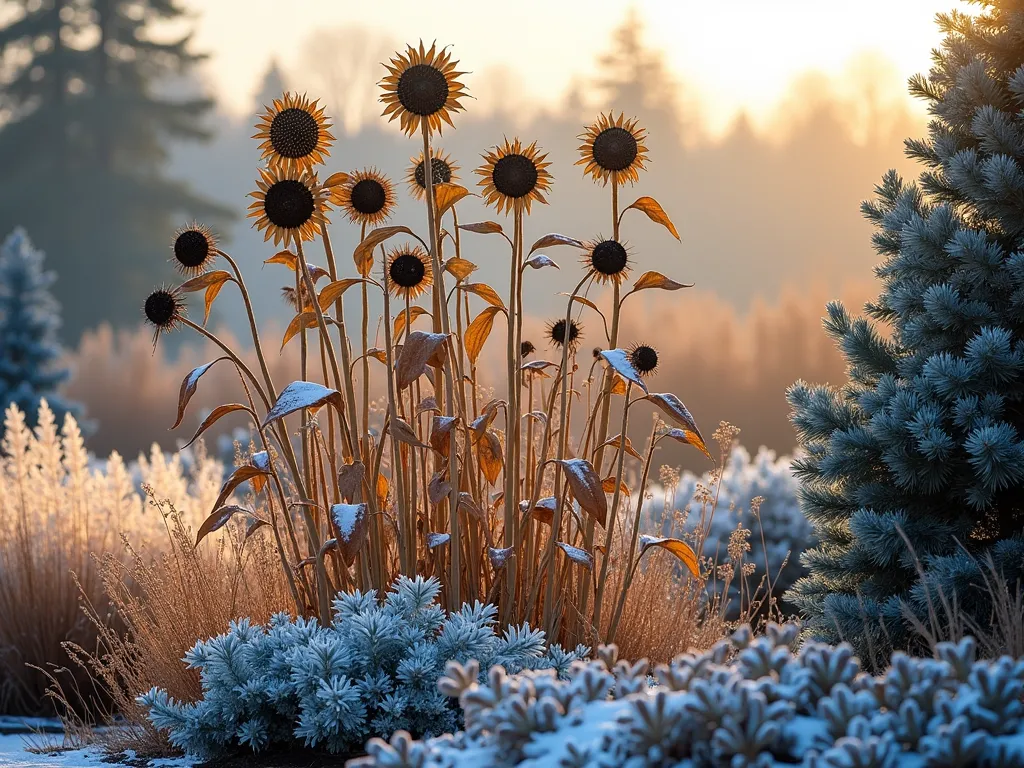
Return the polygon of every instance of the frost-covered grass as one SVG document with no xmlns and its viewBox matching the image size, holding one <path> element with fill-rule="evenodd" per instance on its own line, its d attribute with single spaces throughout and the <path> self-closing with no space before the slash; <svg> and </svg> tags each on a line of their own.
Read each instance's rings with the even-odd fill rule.
<svg viewBox="0 0 1024 768">
<path fill-rule="evenodd" d="M 646 662 L 618 661 L 615 646 L 601 647 L 596 660 L 573 665 L 566 681 L 549 673 L 529 671 L 514 675 L 493 667 L 482 682 L 477 664 L 450 663 L 438 689 L 458 699 L 465 715 L 465 730 L 453 736 L 416 742 L 403 732 L 368 744 L 368 756 L 354 765 L 388 768 L 468 768 L 475 766 L 558 766 L 562 768 L 694 768 L 803 766 L 807 768 L 1012 768 L 1024 764 L 1024 662 L 1005 657 L 994 661 L 976 661 L 976 644 L 970 639 L 938 646 L 935 660 L 895 654 L 888 672 L 878 677 L 863 672 L 849 647 L 809 643 L 796 650 L 797 627 L 770 624 L 766 635 L 755 639 L 746 626 L 702 655 L 684 655 L 651 671 Z"/>
<path fill-rule="evenodd" d="M 101 571 L 93 554 L 107 553 L 122 560 L 121 532 L 129 532 L 136 546 L 159 545 L 167 539 L 164 518 L 148 506 L 128 465 L 115 453 L 99 467 L 89 457 L 76 421 L 69 414 L 60 425 L 44 401 L 35 429 L 28 428 L 24 414 L 12 405 L 5 414 L 3 443 L 0 447 L 0 712 L 31 714 L 47 709 L 44 695 L 46 677 L 25 665 L 68 664 L 60 643 L 71 640 L 86 647 L 95 646 L 95 629 L 81 612 L 80 595 L 98 606 L 105 606 Z M 138 478 L 163 498 L 171 498 L 187 524 L 200 518 L 217 497 L 223 467 L 217 462 L 201 459 L 187 474 L 179 461 L 156 451 L 148 459 L 140 456 Z"/>
<path fill-rule="evenodd" d="M 548 648 L 544 633 L 524 625 L 496 633 L 497 610 L 477 602 L 449 615 L 436 603 L 441 584 L 435 579 L 400 577 L 382 600 L 374 592 L 340 594 L 333 603 L 333 625 L 321 627 L 316 620 L 277 615 L 264 627 L 245 620 L 232 623 L 229 632 L 199 643 L 185 656 L 189 666 L 201 670 L 203 697 L 198 703 L 175 702 L 165 691 L 155 688 L 139 698 L 156 727 L 168 731 L 171 743 L 192 755 L 214 755 L 240 746 L 260 751 L 274 745 L 301 743 L 338 752 L 360 750 L 368 737 L 403 730 L 426 736 L 454 730 L 461 722 L 455 703 L 436 688 L 446 663 L 471 661 L 485 669 L 496 664 L 507 670 L 548 669 L 557 674 L 566 674 L 570 664 L 588 655 L 586 647 L 567 652 L 556 645 Z"/>
<path fill-rule="evenodd" d="M 659 489 L 648 504 L 650 519 L 661 522 L 664 535 L 672 535 L 670 528 L 675 526 L 700 543 L 701 553 L 719 565 L 717 577 L 709 581 L 709 589 L 722 595 L 728 617 L 736 620 L 751 609 L 751 604 L 768 596 L 781 601 L 785 592 L 806 571 L 800 562 L 800 555 L 814 545 L 815 539 L 811 525 L 800 509 L 798 497 L 798 483 L 792 471 L 790 457 L 779 457 L 776 452 L 763 447 L 753 457 L 744 446 L 736 445 L 730 452 L 719 479 L 710 472 L 699 476 L 689 472 L 683 473 L 676 484 Z M 741 562 L 732 563 L 737 547 L 741 555 Z M 723 577 L 723 568 L 730 569 L 729 577 Z"/>
</svg>

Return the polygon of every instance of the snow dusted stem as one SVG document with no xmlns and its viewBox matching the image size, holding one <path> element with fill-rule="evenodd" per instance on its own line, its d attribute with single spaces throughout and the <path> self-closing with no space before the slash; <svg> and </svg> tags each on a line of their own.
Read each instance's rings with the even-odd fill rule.
<svg viewBox="0 0 1024 768">
<path fill-rule="evenodd" d="M 455 414 L 453 358 L 451 347 L 451 336 L 444 285 L 444 273 L 440 262 L 433 176 L 429 121 L 421 120 L 424 164 L 425 197 L 428 219 L 430 254 L 434 280 L 435 329 L 440 325 L 440 330 L 447 338 L 444 360 L 444 415 L 452 418 Z M 451 539 L 448 580 L 446 596 L 449 610 L 457 610 L 461 604 L 460 591 L 461 569 L 461 540 L 458 510 L 460 486 L 456 430 L 452 429 L 449 436 L 448 473 L 451 488 L 448 503 L 449 522 Z M 410 533 L 415 537 L 415 526 Z"/>
<path fill-rule="evenodd" d="M 588 271 L 569 296 L 565 318 L 565 332 L 562 347 L 562 358 L 559 373 L 561 378 L 560 382 L 559 443 L 557 458 L 560 462 L 567 457 L 569 434 L 568 404 L 570 342 L 568 330 L 571 326 L 573 305 L 576 297 L 580 291 L 591 279 L 593 275 L 592 271 Z M 559 537 L 562 523 L 563 493 L 562 479 L 565 470 L 563 464 L 557 463 L 556 482 L 554 494 L 556 501 L 553 515 L 551 533 L 545 555 L 547 565 L 544 610 L 544 626 L 550 637 L 555 619 L 554 612 L 555 543 Z M 534 496 L 539 491 L 539 484 Z"/>
<path fill-rule="evenodd" d="M 624 398 L 622 418 L 617 457 L 617 465 L 615 479 L 615 485 L 612 502 L 608 512 L 605 542 L 605 550 L 596 592 L 593 619 L 594 631 L 600 633 L 600 627 L 603 598 L 607 582 L 613 542 L 614 529 L 621 492 L 629 411 L 632 382 L 627 380 Z M 642 499 L 646 483 L 642 483 L 638 492 L 638 497 Z"/>
</svg>

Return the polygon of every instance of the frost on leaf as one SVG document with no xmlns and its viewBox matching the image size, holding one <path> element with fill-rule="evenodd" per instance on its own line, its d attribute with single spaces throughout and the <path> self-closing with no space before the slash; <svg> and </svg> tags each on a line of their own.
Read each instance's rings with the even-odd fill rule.
<svg viewBox="0 0 1024 768">
<path fill-rule="evenodd" d="M 368 508 L 366 503 L 359 504 L 336 504 L 331 507 L 331 518 L 336 528 L 339 540 L 339 549 L 345 561 L 351 563 L 367 537 L 368 531 Z"/>
<path fill-rule="evenodd" d="M 450 540 L 451 536 L 447 533 L 440 533 L 432 532 L 427 534 L 426 540 L 428 549 L 432 549 L 447 544 Z"/>
<path fill-rule="evenodd" d="M 342 397 L 340 393 L 315 382 L 295 381 L 288 385 L 280 394 L 277 401 L 264 420 L 262 426 L 265 427 L 274 421 L 303 409 L 317 410 L 325 405 L 330 404 L 340 412 L 342 411 Z"/>
<path fill-rule="evenodd" d="M 514 553 L 514 547 L 502 548 L 494 548 L 492 547 L 488 549 L 488 554 L 492 567 L 496 570 L 500 570 L 506 566 L 508 558 Z"/>
<path fill-rule="evenodd" d="M 625 379 L 641 389 L 646 394 L 648 394 L 648 389 L 642 378 L 630 360 L 628 352 L 622 349 L 611 349 L 601 351 L 600 355 L 609 365 L 614 370 Z"/>
<path fill-rule="evenodd" d="M 593 556 L 584 549 L 573 546 L 558 540 L 557 544 L 563 551 L 570 560 L 589 569 L 593 568 L 594 561 Z"/>
</svg>

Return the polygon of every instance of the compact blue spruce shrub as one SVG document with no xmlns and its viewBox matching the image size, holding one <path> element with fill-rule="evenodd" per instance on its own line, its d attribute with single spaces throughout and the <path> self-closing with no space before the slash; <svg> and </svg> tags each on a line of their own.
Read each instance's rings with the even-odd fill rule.
<svg viewBox="0 0 1024 768">
<path fill-rule="evenodd" d="M 936 658 L 922 659 L 896 653 L 886 674 L 876 677 L 862 670 L 849 645 L 830 646 L 810 641 L 797 650 L 798 627 L 768 624 L 765 636 L 755 638 L 747 626 L 700 655 L 685 654 L 651 670 L 646 662 L 618 661 L 615 646 L 600 647 L 595 661 L 574 663 L 565 681 L 548 672 L 508 673 L 494 666 L 482 681 L 476 663 L 449 663 L 438 689 L 460 700 L 466 728 L 457 734 L 418 742 L 405 732 L 368 743 L 368 756 L 348 764 L 353 768 L 468 768 L 524 765 L 569 768 L 781 768 L 789 764 L 810 768 L 1019 768 L 1024 762 L 1024 660 L 977 661 L 974 640 L 938 644 Z"/>
<path fill-rule="evenodd" d="M 792 460 L 762 446 L 753 458 L 745 447 L 736 445 L 730 453 L 718 486 L 709 472 L 699 476 L 689 472 L 682 473 L 677 483 L 656 493 L 649 506 L 651 519 L 660 521 L 665 534 L 675 518 L 683 519 L 682 526 L 691 536 L 701 525 L 705 528 L 702 553 L 720 563 L 728 561 L 730 539 L 736 537 L 738 527 L 746 541 L 743 563 L 749 571 L 741 585 L 739 573 L 728 583 L 726 612 L 730 619 L 737 619 L 749 605 L 752 589 L 760 599 L 770 596 L 778 601 L 805 571 L 799 557 L 815 543 L 812 527 L 799 507 L 798 484 L 791 467 Z M 707 585 L 721 594 L 725 589 L 725 582 L 717 578 Z"/>
<path fill-rule="evenodd" d="M 188 665 L 200 670 L 204 698 L 196 703 L 176 702 L 157 687 L 137 699 L 157 728 L 167 731 L 171 744 L 193 755 L 212 756 L 242 745 L 258 752 L 274 745 L 300 743 L 334 752 L 359 751 L 371 735 L 387 736 L 399 729 L 427 737 L 455 730 L 462 720 L 453 701 L 439 691 L 436 684 L 447 663 L 476 661 L 485 670 L 495 663 L 508 670 L 549 669 L 562 676 L 572 663 L 586 657 L 590 651 L 582 646 L 569 653 L 556 645 L 548 647 L 543 631 L 511 626 L 501 636 L 495 632 L 497 609 L 477 602 L 449 615 L 435 602 L 441 587 L 437 579 L 399 577 L 382 601 L 374 592 L 339 594 L 333 603 L 334 623 L 327 629 L 314 620 L 277 614 L 265 628 L 243 619 L 232 623 L 228 633 L 197 643 L 184 658 Z"/>
<path fill-rule="evenodd" d="M 822 543 L 804 558 L 811 574 L 796 585 L 791 596 L 807 616 L 812 632 L 822 640 L 849 640 L 861 655 L 913 647 L 918 637 L 907 618 L 907 610 L 920 619 L 944 600 L 982 628 L 991 623 L 992 590 L 983 587 L 987 555 L 1013 592 L 1024 574 L 1024 208 L 1021 204 L 1024 183 L 1024 16 L 1017 1 L 983 0 L 980 16 L 939 16 L 946 38 L 929 75 L 911 79 L 911 92 L 927 101 L 932 118 L 927 139 L 907 141 L 907 153 L 925 166 L 917 184 L 908 184 L 890 171 L 862 211 L 877 227 L 872 241 L 882 260 L 875 270 L 883 286 L 877 300 L 866 306 L 867 318 L 854 318 L 838 303 L 829 304 L 825 327 L 849 361 L 849 382 L 839 387 L 794 384 L 788 395 L 804 457 L 796 463 L 803 506 Z"/>
<path fill-rule="evenodd" d="M 34 248 L 25 231 L 19 227 L 9 234 L 0 246 L 0 413 L 14 403 L 26 416 L 30 426 L 35 426 L 41 402 L 45 399 L 58 424 L 63 423 L 65 414 L 72 414 L 85 430 L 90 426 L 81 422 L 82 407 L 61 397 L 58 390 L 70 377 L 70 371 L 59 363 L 63 351 L 56 337 L 61 323 L 59 306 L 49 290 L 57 277 L 43 269 L 44 253 Z"/>
</svg>

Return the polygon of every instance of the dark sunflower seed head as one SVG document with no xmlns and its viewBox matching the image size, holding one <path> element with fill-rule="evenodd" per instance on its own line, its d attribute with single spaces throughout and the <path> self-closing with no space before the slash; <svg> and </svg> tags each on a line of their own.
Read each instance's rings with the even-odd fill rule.
<svg viewBox="0 0 1024 768">
<path fill-rule="evenodd" d="M 178 233 L 173 246 L 174 257 L 180 269 L 187 271 L 199 270 L 212 257 L 212 244 L 207 234 L 196 228 L 190 228 Z"/>
<path fill-rule="evenodd" d="M 383 210 L 387 203 L 387 196 L 385 188 L 377 179 L 368 178 L 358 181 L 352 188 L 350 196 L 353 208 L 361 214 L 368 215 L 374 215 Z"/>
<path fill-rule="evenodd" d="M 659 360 L 657 351 L 648 345 L 638 344 L 632 347 L 629 354 L 629 360 L 638 373 L 642 375 L 651 375 L 657 368 Z"/>
<path fill-rule="evenodd" d="M 639 150 L 638 142 L 631 132 L 619 126 L 612 126 L 600 132 L 593 142 L 593 156 L 596 163 L 602 168 L 609 171 L 621 171 L 629 167 L 637 157 Z"/>
<path fill-rule="evenodd" d="M 521 342 L 520 349 L 520 353 L 521 357 L 525 358 L 534 353 L 536 349 L 533 343 L 527 340 Z"/>
<path fill-rule="evenodd" d="M 320 129 L 316 118 L 305 110 L 295 107 L 291 107 L 283 110 L 274 116 L 269 131 L 271 145 L 276 153 L 286 158 L 296 159 L 306 157 L 316 149 L 320 136 Z"/>
<path fill-rule="evenodd" d="M 582 333 L 581 327 L 574 321 L 570 321 L 567 334 L 566 329 L 566 320 L 562 318 L 548 324 L 548 336 L 551 341 L 559 346 L 566 344 L 567 339 L 569 347 L 574 347 L 580 340 Z"/>
<path fill-rule="evenodd" d="M 599 273 L 606 276 L 614 276 L 619 274 L 628 266 L 628 254 L 626 248 L 616 240 L 605 240 L 596 244 L 591 251 L 590 258 L 591 267 Z"/>
<path fill-rule="evenodd" d="M 271 224 L 282 229 L 298 229 L 308 222 L 314 216 L 316 203 L 312 192 L 303 182 L 292 179 L 284 179 L 276 182 L 266 190 L 264 202 L 264 211 Z"/>
<path fill-rule="evenodd" d="M 404 109 L 411 113 L 421 116 L 429 116 L 441 111 L 447 102 L 449 94 L 449 87 L 446 75 L 435 67 L 427 64 L 418 64 L 409 67 L 400 75 L 396 90 L 399 101 Z"/>
<path fill-rule="evenodd" d="M 516 199 L 527 196 L 535 189 L 539 176 L 539 171 L 534 161 L 522 154 L 508 154 L 495 161 L 492 173 L 492 182 L 496 190 L 506 197 Z"/>
<path fill-rule="evenodd" d="M 392 282 L 405 289 L 415 288 L 424 280 L 426 272 L 426 265 L 419 257 L 411 253 L 403 253 L 392 260 L 389 267 L 389 276 Z"/>
<path fill-rule="evenodd" d="M 173 326 L 177 321 L 183 317 L 184 305 L 179 295 L 173 291 L 161 288 L 152 292 L 147 298 L 144 305 L 144 313 L 148 322 L 160 329 L 167 329 Z"/>
<path fill-rule="evenodd" d="M 431 158 L 431 172 L 433 184 L 450 183 L 452 178 L 452 171 L 448 163 L 439 158 Z M 425 161 L 421 160 L 417 165 L 414 172 L 415 180 L 418 186 L 424 189 L 426 188 L 426 184 Z"/>
</svg>

